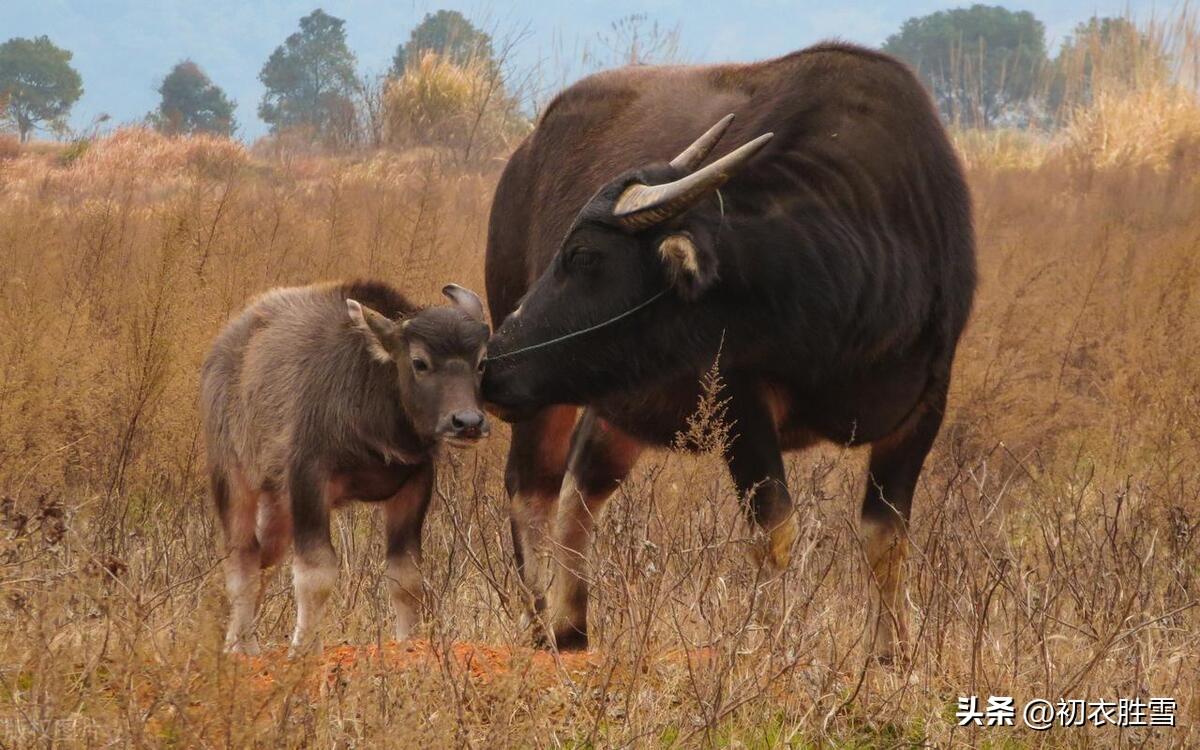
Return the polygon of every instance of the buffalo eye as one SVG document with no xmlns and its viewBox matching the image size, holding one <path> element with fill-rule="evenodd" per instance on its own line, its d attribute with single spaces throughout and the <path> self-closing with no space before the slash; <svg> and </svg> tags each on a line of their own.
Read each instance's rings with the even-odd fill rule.
<svg viewBox="0 0 1200 750">
<path fill-rule="evenodd" d="M 595 264 L 599 257 L 599 253 L 584 247 L 576 246 L 569 251 L 566 257 L 566 265 L 570 268 L 582 268 L 591 266 Z"/>
<path fill-rule="evenodd" d="M 413 371 L 419 374 L 426 373 L 431 370 L 431 364 L 426 360 L 415 356 L 411 361 Z"/>
</svg>

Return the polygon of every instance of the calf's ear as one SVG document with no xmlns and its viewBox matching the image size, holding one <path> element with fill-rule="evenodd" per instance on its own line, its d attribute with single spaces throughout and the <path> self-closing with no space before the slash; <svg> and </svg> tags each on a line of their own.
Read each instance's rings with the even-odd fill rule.
<svg viewBox="0 0 1200 750">
<path fill-rule="evenodd" d="M 391 362 L 393 358 L 391 352 L 398 340 L 403 325 L 390 320 L 385 316 L 353 299 L 346 299 L 348 315 L 356 331 L 365 338 L 370 355 L 375 359 L 384 362 Z"/>
<path fill-rule="evenodd" d="M 717 279 L 717 263 L 715 255 L 705 243 L 697 241 L 689 231 L 670 233 L 659 241 L 658 250 L 660 258 L 664 265 L 669 282 L 683 298 L 690 301 L 695 299 Z"/>
</svg>

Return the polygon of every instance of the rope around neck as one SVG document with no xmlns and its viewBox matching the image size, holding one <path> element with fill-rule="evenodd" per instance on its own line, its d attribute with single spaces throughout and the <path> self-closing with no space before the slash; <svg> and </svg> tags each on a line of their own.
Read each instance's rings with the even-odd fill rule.
<svg viewBox="0 0 1200 750">
<path fill-rule="evenodd" d="M 508 358 L 524 353 L 544 348 L 578 337 L 591 333 L 616 323 L 636 313 L 656 301 L 670 291 L 670 286 L 663 289 L 644 301 L 625 311 L 609 319 L 588 327 L 568 333 L 547 341 L 523 347 L 494 356 L 485 357 L 485 362 L 491 362 Z"/>
</svg>

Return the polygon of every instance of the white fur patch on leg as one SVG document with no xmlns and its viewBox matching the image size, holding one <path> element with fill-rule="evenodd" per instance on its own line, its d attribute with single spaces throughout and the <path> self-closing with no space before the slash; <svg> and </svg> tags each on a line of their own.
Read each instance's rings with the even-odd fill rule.
<svg viewBox="0 0 1200 750">
<path fill-rule="evenodd" d="M 860 525 L 864 548 L 874 581 L 875 653 L 889 659 L 902 654 L 907 636 L 906 615 L 903 605 L 903 565 L 907 555 L 907 538 L 897 524 L 863 518 Z"/>
<path fill-rule="evenodd" d="M 291 643 L 290 655 L 294 656 L 320 649 L 318 631 L 324 612 L 325 606 L 336 581 L 337 572 L 336 563 L 332 560 L 311 564 L 298 555 L 293 562 L 293 580 L 297 611 L 297 620 Z"/>
<path fill-rule="evenodd" d="M 596 521 L 589 506 L 589 499 L 584 496 L 572 471 L 565 474 L 559 497 L 554 542 L 557 564 L 547 603 L 550 624 L 554 630 L 575 626 L 585 629 L 587 586 L 586 579 L 588 562 Z"/>
<path fill-rule="evenodd" d="M 230 619 L 225 640 L 225 650 L 229 653 L 239 653 L 254 655 L 259 654 L 259 645 L 254 632 L 260 581 L 259 563 L 256 555 L 244 550 L 236 550 L 225 560 L 226 586 L 231 606 Z"/>
<path fill-rule="evenodd" d="M 524 556 L 524 583 L 535 598 L 546 596 L 553 576 L 553 561 L 549 541 L 550 521 L 555 509 L 555 504 L 517 494 L 513 503 L 522 552 Z"/>
<path fill-rule="evenodd" d="M 391 596 L 396 619 L 395 626 L 395 640 L 400 641 L 406 640 L 420 620 L 423 597 L 422 577 L 416 561 L 410 554 L 405 554 L 389 560 L 386 575 L 387 585 Z"/>
</svg>

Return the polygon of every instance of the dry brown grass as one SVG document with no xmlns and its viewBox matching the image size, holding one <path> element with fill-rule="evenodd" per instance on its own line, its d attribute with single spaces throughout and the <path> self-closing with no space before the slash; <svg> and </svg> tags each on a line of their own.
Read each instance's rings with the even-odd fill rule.
<svg viewBox="0 0 1200 750">
<path fill-rule="evenodd" d="M 21 145 L 18 138 L 14 135 L 6 133 L 0 133 L 0 161 L 4 161 L 9 159 L 13 159 L 20 155 L 21 151 Z"/>
<path fill-rule="evenodd" d="M 266 160 L 220 139 L 167 140 L 146 131 L 122 131 L 68 160 L 33 152 L 0 163 L 0 588 L 0 741 L 6 746 L 694 746 L 1080 745 L 1130 743 L 1185 746 L 1200 743 L 1200 477 L 1200 178 L 1186 159 L 1083 159 L 1050 150 L 1031 159 L 1020 144 L 969 154 L 977 206 L 982 284 L 973 320 L 960 351 L 947 423 L 929 462 L 916 503 L 908 601 L 917 647 L 909 668 L 877 668 L 866 661 L 866 577 L 855 532 L 865 455 L 830 447 L 790 459 L 790 483 L 805 523 L 791 567 L 781 579 L 761 580 L 747 560 L 748 533 L 716 456 L 669 452 L 648 456 L 613 499 L 594 556 L 594 652 L 584 665 L 548 661 L 523 648 L 502 478 L 505 433 L 477 452 L 445 456 L 426 533 L 426 577 L 434 595 L 418 664 L 364 650 L 356 660 L 264 664 L 220 654 L 225 613 L 218 542 L 203 478 L 195 380 L 202 353 L 224 320 L 264 287 L 363 274 L 390 279 L 431 303 L 446 280 L 481 289 L 486 212 L 496 175 L 451 169 L 418 151 L 334 160 L 281 151 Z M 1133 731 L 1103 727 L 1038 734 L 1017 728 L 959 729 L 952 718 L 957 695 L 1061 698 L 1175 697 L 1180 728 Z M 389 629 L 379 520 L 369 508 L 341 514 L 334 536 L 344 562 L 325 642 L 383 645 Z M 293 613 L 289 582 L 281 572 L 270 583 L 260 630 L 267 642 L 283 645 Z M 491 643 L 509 662 L 484 679 L 462 654 L 461 642 Z M 686 441 L 711 446 L 701 423 Z M 1170 146 L 1186 156 L 1193 147 L 1177 137 Z"/>
</svg>

